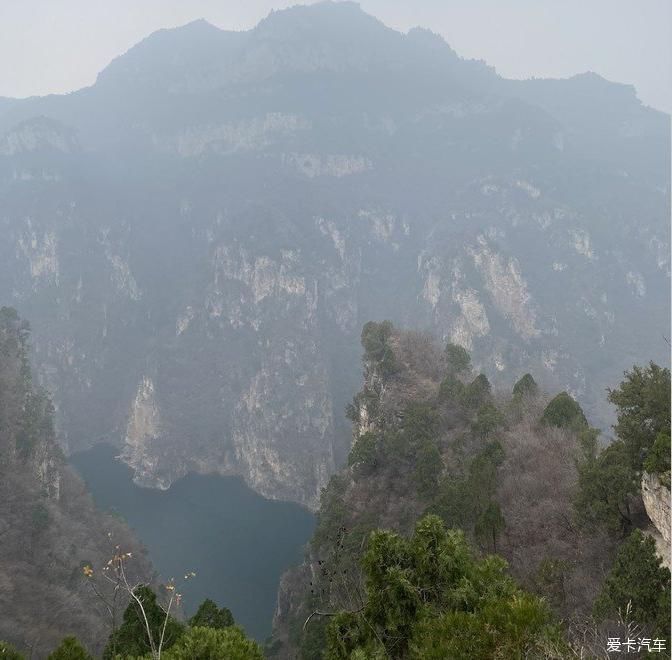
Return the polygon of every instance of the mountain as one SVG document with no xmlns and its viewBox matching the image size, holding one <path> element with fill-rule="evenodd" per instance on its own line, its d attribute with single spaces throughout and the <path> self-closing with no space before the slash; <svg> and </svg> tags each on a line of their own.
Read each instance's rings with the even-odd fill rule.
<svg viewBox="0 0 672 660">
<path fill-rule="evenodd" d="M 603 393 L 633 362 L 669 361 L 664 335 L 669 319 L 670 117 L 640 104 L 633 89 L 586 73 L 567 80 L 508 81 L 482 62 L 461 59 L 439 36 L 419 28 L 404 34 L 389 29 L 352 3 L 327 2 L 275 12 L 249 32 L 227 32 L 201 21 L 153 34 L 108 65 L 91 87 L 67 95 L 0 101 L 0 298 L 34 323 L 35 362 L 41 382 L 53 395 L 58 430 L 67 454 L 103 441 L 117 445 L 139 484 L 163 488 L 190 471 L 240 474 L 261 494 L 317 507 L 320 491 L 348 453 L 351 435 L 342 411 L 359 383 L 358 333 L 364 320 L 387 317 L 402 326 L 425 329 L 466 347 L 496 385 L 509 385 L 527 371 L 548 391 L 568 390 L 580 401 L 591 423 L 607 428 L 613 418 Z"/>
<path fill-rule="evenodd" d="M 150 566 L 127 527 L 119 520 L 96 510 L 83 483 L 71 470 L 57 444 L 53 426 L 53 409 L 47 395 L 32 383 L 28 353 L 29 326 L 12 309 L 3 307 L 0 314 L 0 639 L 11 642 L 34 657 L 44 657 L 67 635 L 77 635 L 94 653 L 102 649 L 112 624 L 107 608 L 111 602 L 111 612 L 126 605 L 118 593 L 114 598 L 100 577 L 99 596 L 94 593 L 83 572 L 84 567 L 93 566 L 98 574 L 115 552 L 115 545 L 135 554 L 129 577 L 151 578 Z"/>
<path fill-rule="evenodd" d="M 632 609 L 643 603 L 660 602 L 659 636 L 667 634 L 669 603 L 669 555 L 664 539 L 669 539 L 669 450 L 656 473 L 625 476 L 616 452 L 623 439 L 599 451 L 596 429 L 590 429 L 579 405 L 564 392 L 552 396 L 542 391 L 528 373 L 518 380 L 510 392 L 492 389 L 486 373 L 474 373 L 466 350 L 450 342 L 445 349 L 427 333 L 400 330 L 387 321 L 366 323 L 362 335 L 364 373 L 362 386 L 347 411 L 353 427 L 353 442 L 346 466 L 333 476 L 322 494 L 317 527 L 302 564 L 286 572 L 281 582 L 268 656 L 275 659 L 357 658 L 353 649 L 367 650 L 361 657 L 419 658 L 528 657 L 541 658 L 598 657 L 604 647 L 604 630 L 621 630 L 613 606 L 609 617 L 590 619 L 605 590 L 609 590 L 611 565 L 623 567 L 621 549 L 643 537 L 638 529 L 625 541 L 635 527 L 646 529 L 648 547 L 629 561 L 645 563 L 645 553 L 662 581 L 640 601 L 629 594 Z M 507 616 L 488 603 L 483 628 L 473 620 L 488 594 L 475 595 L 479 581 L 459 573 L 465 557 L 455 551 L 456 538 L 466 539 L 470 552 L 481 560 L 501 562 L 499 570 L 484 581 L 493 594 L 497 580 L 509 571 L 518 586 L 544 601 L 549 618 L 531 616 L 532 607 L 517 618 L 516 639 L 526 650 L 506 648 Z M 641 371 L 617 389 L 629 400 L 620 399 L 619 421 L 622 435 L 630 415 L 645 423 L 628 427 L 638 437 L 656 428 L 666 433 L 669 416 L 669 372 L 652 366 L 643 380 Z M 533 638 L 542 628 L 525 630 L 525 625 L 538 620 L 557 623 L 565 642 L 540 648 Z M 655 618 L 637 611 L 629 623 L 653 631 Z M 432 641 L 430 630 L 445 615 L 448 621 Z M 404 539 L 416 550 L 404 551 Z M 613 487 L 605 487 L 600 471 Z M 482 637 L 493 637 L 484 648 Z"/>
</svg>

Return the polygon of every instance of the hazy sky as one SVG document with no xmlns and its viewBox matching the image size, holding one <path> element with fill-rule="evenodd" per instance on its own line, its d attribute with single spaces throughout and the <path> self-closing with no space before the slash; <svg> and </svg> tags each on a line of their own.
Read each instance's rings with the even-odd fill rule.
<svg viewBox="0 0 672 660">
<path fill-rule="evenodd" d="M 390 26 L 404 31 L 419 24 L 443 35 L 461 56 L 483 59 L 493 66 L 506 77 L 563 77 L 590 69 L 614 81 L 633 83 L 644 103 L 672 112 L 672 0 L 361 0 L 362 7 Z M 98 72 L 111 60 L 156 29 L 180 25 L 200 17 L 226 29 L 246 29 L 253 26 L 271 10 L 297 4 L 297 0 L 0 0 L 0 96 L 24 96 L 69 91 L 91 84 Z"/>
</svg>

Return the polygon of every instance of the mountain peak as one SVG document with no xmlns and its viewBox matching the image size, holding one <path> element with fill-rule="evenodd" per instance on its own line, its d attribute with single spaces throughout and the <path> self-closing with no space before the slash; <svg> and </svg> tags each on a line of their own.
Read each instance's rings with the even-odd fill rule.
<svg viewBox="0 0 672 660">
<path fill-rule="evenodd" d="M 356 2 L 328 0 L 310 5 L 299 5 L 272 12 L 251 30 L 240 32 L 222 30 L 201 19 L 178 28 L 159 30 L 111 63 L 99 76 L 98 83 L 181 92 L 221 88 L 227 84 L 267 79 L 277 74 L 323 71 L 341 72 L 405 71 L 420 75 L 453 67 L 458 58 L 440 35 L 421 29 L 413 30 L 407 35 L 386 26 L 376 18 L 366 13 Z"/>
<path fill-rule="evenodd" d="M 364 11 L 358 3 L 347 0 L 343 1 L 323 0 L 324 1 L 308 5 L 296 5 L 280 10 L 272 10 L 268 16 L 260 21 L 255 30 L 282 30 L 288 28 L 292 30 L 300 29 L 326 27 L 334 29 L 338 29 L 346 25 L 350 28 L 363 25 L 388 29 L 377 19 Z"/>
</svg>

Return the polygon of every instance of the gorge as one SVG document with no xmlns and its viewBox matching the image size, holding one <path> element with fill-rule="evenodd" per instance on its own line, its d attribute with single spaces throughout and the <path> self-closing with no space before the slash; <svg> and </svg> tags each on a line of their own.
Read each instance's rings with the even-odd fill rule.
<svg viewBox="0 0 672 660">
<path fill-rule="evenodd" d="M 461 59 L 440 37 L 420 28 L 403 34 L 388 28 L 352 3 L 323 3 L 277 11 L 248 32 L 225 32 L 203 21 L 155 33 L 112 62 L 90 87 L 68 95 L 0 100 L 0 298 L 31 320 L 37 377 L 53 396 L 60 440 L 66 453 L 82 451 L 101 441 L 116 446 L 141 485 L 163 488 L 192 471 L 239 475 L 260 494 L 317 508 L 320 490 L 347 455 L 351 436 L 343 412 L 359 381 L 358 333 L 366 320 L 388 318 L 404 327 L 425 329 L 468 348 L 496 385 L 509 385 L 526 370 L 548 391 L 568 390 L 580 401 L 592 423 L 606 430 L 614 419 L 602 392 L 634 363 L 669 360 L 663 334 L 669 318 L 669 116 L 641 105 L 633 89 L 587 73 L 565 80 L 506 81 L 482 62 Z"/>
</svg>

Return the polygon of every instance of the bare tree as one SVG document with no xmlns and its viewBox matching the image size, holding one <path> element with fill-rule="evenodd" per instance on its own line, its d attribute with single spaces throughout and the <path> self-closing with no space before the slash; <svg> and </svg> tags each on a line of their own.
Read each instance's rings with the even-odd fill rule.
<svg viewBox="0 0 672 660">
<path fill-rule="evenodd" d="M 111 619 L 113 632 L 117 629 L 118 613 L 121 607 L 132 601 L 136 604 L 141 616 L 153 660 L 160 660 L 165 641 L 166 628 L 171 615 L 171 611 L 181 603 L 182 595 L 176 589 L 174 577 L 170 579 L 165 588 L 169 595 L 158 639 L 150 624 L 145 604 L 138 594 L 140 588 L 147 585 L 142 581 L 137 581 L 129 577 L 128 561 L 132 559 L 132 552 L 124 552 L 117 544 L 111 557 L 100 573 L 101 577 L 111 586 L 111 595 L 96 582 L 94 570 L 90 565 L 84 566 L 82 570 L 93 592 L 103 603 Z M 184 575 L 185 580 L 195 577 L 195 572 L 189 572 Z"/>
</svg>

